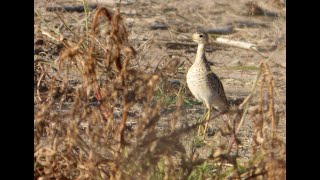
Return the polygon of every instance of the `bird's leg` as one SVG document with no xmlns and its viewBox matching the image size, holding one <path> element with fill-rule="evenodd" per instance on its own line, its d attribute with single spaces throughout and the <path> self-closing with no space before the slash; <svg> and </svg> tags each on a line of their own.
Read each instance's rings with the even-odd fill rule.
<svg viewBox="0 0 320 180">
<path fill-rule="evenodd" d="M 209 108 L 207 112 L 206 116 L 204 120 L 206 121 L 205 127 L 203 133 L 203 139 L 205 139 L 205 135 L 207 130 L 208 124 L 208 122 L 210 118 L 211 113 L 211 109 Z"/>
<path fill-rule="evenodd" d="M 199 120 L 198 122 L 200 123 L 204 121 L 206 118 L 208 114 L 208 110 Z M 203 132 L 203 126 L 204 125 L 200 124 L 198 130 L 198 134 L 197 132 L 198 136 L 201 136 L 201 132 Z"/>
<path fill-rule="evenodd" d="M 210 117 L 211 112 L 211 108 L 209 107 L 207 107 L 207 111 L 201 119 L 200 122 L 207 121 L 204 127 L 201 123 L 201 125 L 199 125 L 198 132 L 198 136 L 203 136 L 203 140 L 205 138 L 205 134 L 207 129 L 208 123 L 208 121 Z"/>
</svg>

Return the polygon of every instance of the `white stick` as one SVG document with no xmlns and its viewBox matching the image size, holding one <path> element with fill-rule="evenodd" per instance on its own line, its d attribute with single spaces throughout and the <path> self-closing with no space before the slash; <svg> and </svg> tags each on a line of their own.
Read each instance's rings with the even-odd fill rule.
<svg viewBox="0 0 320 180">
<path fill-rule="evenodd" d="M 217 39 L 213 42 L 215 42 L 219 44 L 227 45 L 241 48 L 246 49 L 250 49 L 250 50 L 252 49 L 257 51 L 257 45 L 245 42 L 237 41 L 221 38 L 219 37 L 220 38 L 215 38 Z"/>
</svg>

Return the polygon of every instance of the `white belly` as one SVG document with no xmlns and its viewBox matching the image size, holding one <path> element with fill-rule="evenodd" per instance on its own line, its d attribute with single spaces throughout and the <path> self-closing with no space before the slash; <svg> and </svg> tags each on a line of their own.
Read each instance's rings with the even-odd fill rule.
<svg viewBox="0 0 320 180">
<path fill-rule="evenodd" d="M 206 94 L 205 90 L 206 89 L 202 87 L 206 87 L 206 83 L 205 79 L 199 80 L 197 77 L 197 80 L 195 80 L 194 75 L 195 74 L 191 75 L 190 71 L 188 71 L 187 76 L 187 83 L 188 87 L 191 92 L 195 97 L 198 101 L 204 102 L 204 98 L 203 95 Z"/>
</svg>

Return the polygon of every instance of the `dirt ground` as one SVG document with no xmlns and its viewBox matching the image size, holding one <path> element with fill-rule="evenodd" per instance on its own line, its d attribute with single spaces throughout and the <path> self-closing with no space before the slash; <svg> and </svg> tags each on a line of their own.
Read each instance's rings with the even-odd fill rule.
<svg viewBox="0 0 320 180">
<path fill-rule="evenodd" d="M 204 0 L 200 1 L 188 0 L 164 0 L 160 1 L 142 0 L 124 0 L 121 4 L 121 11 L 130 35 L 129 39 L 131 44 L 141 56 L 132 65 L 152 72 L 158 66 L 172 59 L 178 59 L 183 63 L 176 74 L 172 75 L 172 81 L 185 86 L 186 80 L 186 73 L 195 57 L 196 45 L 191 39 L 192 34 L 198 30 L 206 30 L 232 27 L 231 31 L 221 35 L 221 37 L 238 41 L 253 43 L 259 46 L 261 54 L 269 57 L 269 65 L 273 75 L 277 92 L 275 109 L 279 118 L 278 130 L 281 137 L 285 142 L 286 126 L 285 112 L 286 102 L 286 28 L 285 10 L 275 6 L 272 1 L 257 1 L 260 6 L 272 12 L 279 13 L 279 18 L 271 15 L 250 15 L 250 9 L 245 4 L 250 0 Z M 222 80 L 228 100 L 237 106 L 250 94 L 259 70 L 260 61 L 267 59 L 253 51 L 213 43 L 208 46 L 206 51 L 207 59 L 213 64 L 212 69 Z M 56 13 L 46 11 L 47 7 L 75 4 L 65 1 L 45 1 L 35 0 L 35 25 L 49 31 L 48 26 L 60 31 L 65 36 L 72 35 L 63 25 L 62 21 L 57 17 Z M 35 28 L 35 54 L 46 53 L 49 60 L 53 61 L 57 58 L 62 47 L 57 44 L 48 42 L 40 43 L 40 39 L 48 38 Z M 251 143 L 253 130 L 251 119 L 247 118 L 239 133 L 239 138 L 244 142 L 239 153 L 246 156 L 250 154 L 249 144 Z M 186 106 L 177 127 L 186 122 L 193 122 L 205 112 L 205 106 L 200 103 L 195 103 L 191 106 Z M 85 18 L 84 13 L 73 12 L 71 13 L 59 12 L 59 14 L 70 28 L 78 32 L 84 31 L 85 27 L 79 28 L 79 24 L 83 22 Z M 114 11 L 117 7 L 117 1 L 103 0 L 96 1 L 92 0 L 93 5 L 98 2 L 99 6 L 103 6 Z M 225 122 L 220 118 L 210 122 L 208 131 L 213 133 Z M 134 125 L 137 117 L 141 116 L 138 107 L 131 110 L 128 121 Z M 165 130 L 168 125 L 167 112 L 162 114 L 162 118 L 157 127 Z M 189 143 L 191 134 L 187 134 L 182 138 L 185 144 Z M 199 153 L 205 156 L 207 152 L 206 145 L 199 149 Z M 195 101 L 188 89 L 186 97 Z M 212 142 L 210 132 L 205 140 Z M 253 99 L 252 104 L 256 103 L 258 99 Z"/>
</svg>

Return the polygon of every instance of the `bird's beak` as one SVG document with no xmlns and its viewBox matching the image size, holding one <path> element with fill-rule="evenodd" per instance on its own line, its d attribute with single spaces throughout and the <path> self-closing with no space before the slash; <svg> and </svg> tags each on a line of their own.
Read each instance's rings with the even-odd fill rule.
<svg viewBox="0 0 320 180">
<path fill-rule="evenodd" d="M 195 35 L 192 35 L 192 39 L 194 42 L 195 38 Z"/>
</svg>

